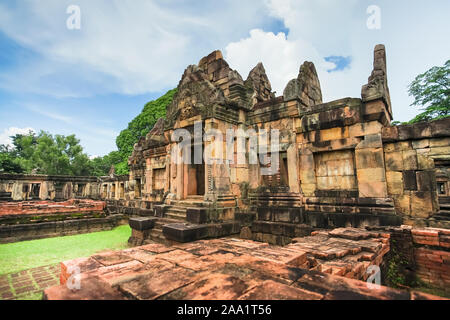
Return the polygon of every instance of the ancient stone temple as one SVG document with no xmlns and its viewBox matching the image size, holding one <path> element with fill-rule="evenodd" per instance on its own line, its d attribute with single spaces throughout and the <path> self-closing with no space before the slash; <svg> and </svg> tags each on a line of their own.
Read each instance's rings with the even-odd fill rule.
<svg viewBox="0 0 450 320">
<path fill-rule="evenodd" d="M 161 241 L 172 240 L 181 242 L 241 233 L 249 239 L 286 245 L 296 236 L 308 234 L 311 228 L 366 227 L 409 225 L 424 227 L 449 227 L 450 187 L 450 119 L 412 125 L 391 126 L 393 112 L 388 85 L 385 46 L 377 45 L 374 51 L 373 70 L 359 97 L 323 102 L 320 82 L 313 63 L 307 62 L 300 66 L 298 77 L 288 82 L 282 96 L 274 94 L 262 63 L 253 68 L 245 80 L 227 64 L 219 50 L 201 59 L 198 65 L 188 66 L 181 78 L 172 103 L 168 106 L 166 118 L 159 120 L 151 131 L 136 144 L 129 160 L 130 176 L 116 176 L 113 170 L 107 178 L 0 175 L 0 201 L 23 201 L 84 199 L 105 200 L 107 214 L 152 218 L 143 230 L 142 223 L 135 227 L 131 243 L 141 243 L 149 239 Z"/>
<path fill-rule="evenodd" d="M 393 116 L 387 78 L 386 55 L 384 45 L 375 47 L 373 70 L 367 82 L 362 88 L 361 98 L 347 98 L 323 103 L 320 82 L 312 62 L 305 62 L 300 68 L 298 76 L 287 84 L 282 96 L 276 96 L 272 91 L 270 82 L 261 63 L 253 69 L 245 80 L 227 64 L 218 50 L 187 68 L 183 75 L 173 102 L 167 109 L 167 118 L 159 120 L 151 132 L 137 143 L 129 162 L 131 172 L 128 183 L 128 194 L 123 197 L 129 200 L 137 199 L 149 202 L 146 212 L 161 219 L 166 224 L 186 221 L 198 225 L 215 225 L 212 231 L 200 231 L 192 240 L 214 234 L 239 232 L 243 222 L 252 227 L 254 240 L 270 239 L 271 228 L 292 224 L 298 229 L 303 225 L 315 227 L 348 227 L 383 226 L 407 224 L 425 226 L 449 226 L 447 213 L 450 143 L 449 119 L 410 126 L 390 126 Z M 180 241 L 189 226 L 174 225 L 165 228 L 164 236 Z M 245 132 L 245 139 L 231 136 L 227 132 Z M 278 136 L 265 139 L 264 132 L 278 131 Z M 265 175 L 262 171 L 275 164 L 276 170 Z M 123 189 L 123 183 L 113 188 Z M 285 242 L 278 236 L 278 242 Z M 288 238 L 288 233 L 280 233 Z"/>
<path fill-rule="evenodd" d="M 262 63 L 258 64 L 245 79 L 228 65 L 218 50 L 185 69 L 172 103 L 168 106 L 166 118 L 159 120 L 151 131 L 136 144 L 129 160 L 130 175 L 116 176 L 113 169 L 106 178 L 0 175 L 0 243 L 41 237 L 109 229 L 128 221 L 133 231 L 128 243 L 134 248 L 61 263 L 61 286 L 45 290 L 46 299 L 342 299 L 435 299 L 420 293 L 383 288 L 379 291 L 369 290 L 361 280 L 367 280 L 372 266 L 384 268 L 395 258 L 403 261 L 401 273 L 413 283 L 414 277 L 446 292 L 450 289 L 450 168 L 450 118 L 412 125 L 391 126 L 393 113 L 388 84 L 385 46 L 377 45 L 374 52 L 373 70 L 359 97 L 324 102 L 319 79 L 313 63 L 307 62 L 300 66 L 298 76 L 287 83 L 282 96 L 274 94 Z M 81 291 L 68 290 L 65 286 L 73 266 L 80 267 L 84 283 Z"/>
</svg>

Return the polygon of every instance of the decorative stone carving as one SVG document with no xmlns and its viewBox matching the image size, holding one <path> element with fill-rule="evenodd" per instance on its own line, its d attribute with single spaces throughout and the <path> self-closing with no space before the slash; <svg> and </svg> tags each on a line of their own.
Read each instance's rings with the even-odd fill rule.
<svg viewBox="0 0 450 320">
<path fill-rule="evenodd" d="M 189 66 L 186 70 L 179 84 L 177 93 L 175 95 L 172 104 L 168 107 L 166 121 L 166 126 L 172 126 L 178 120 L 185 120 L 200 114 L 208 114 L 207 108 L 210 108 L 216 104 L 225 104 L 225 97 L 223 91 L 219 88 L 215 87 L 208 79 L 208 75 L 199 66 Z"/>
<path fill-rule="evenodd" d="M 251 97 L 252 107 L 257 103 L 269 100 L 275 98 L 275 96 L 272 92 L 271 84 L 266 74 L 265 68 L 262 63 L 258 63 L 250 72 L 246 81 L 245 80 L 245 85 L 249 90 L 252 94 Z"/>
<path fill-rule="evenodd" d="M 392 118 L 392 112 L 390 96 L 388 85 L 387 75 L 386 56 L 385 46 L 380 44 L 375 47 L 374 52 L 374 57 L 373 70 L 367 84 L 362 87 L 361 95 L 364 102 L 367 102 L 372 100 L 383 99 L 387 105 L 387 108 Z"/>
<path fill-rule="evenodd" d="M 286 101 L 294 100 L 296 99 L 300 99 L 301 97 L 301 85 L 299 80 L 298 79 L 294 79 L 290 81 L 289 82 L 286 87 L 283 94 L 285 102 Z"/>
<path fill-rule="evenodd" d="M 284 91 L 284 101 L 289 101 L 297 99 L 301 101 L 304 106 L 309 107 L 322 103 L 322 94 L 320 84 L 315 66 L 312 62 L 305 62 L 300 68 L 298 78 L 290 81 L 286 87 Z"/>
</svg>

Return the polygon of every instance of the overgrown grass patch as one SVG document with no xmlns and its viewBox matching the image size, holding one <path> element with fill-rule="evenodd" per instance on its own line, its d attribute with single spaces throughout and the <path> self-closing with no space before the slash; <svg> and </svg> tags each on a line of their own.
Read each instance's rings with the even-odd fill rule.
<svg viewBox="0 0 450 320">
<path fill-rule="evenodd" d="M 111 250 L 118 250 L 127 248 L 127 241 L 131 234 L 131 228 L 127 225 L 115 228 L 115 230 L 70 236 L 43 239 L 6 244 L 0 244 L 0 275 L 17 272 L 24 270 L 58 263 L 62 261 L 74 259 L 89 256 L 102 251 Z"/>
</svg>

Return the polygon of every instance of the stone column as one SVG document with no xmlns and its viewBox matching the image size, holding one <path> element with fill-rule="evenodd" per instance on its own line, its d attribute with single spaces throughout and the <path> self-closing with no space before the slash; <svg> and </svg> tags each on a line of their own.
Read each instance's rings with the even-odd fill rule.
<svg viewBox="0 0 450 320">
<path fill-rule="evenodd" d="M 177 151 L 177 155 L 179 158 L 177 159 L 176 166 L 177 173 L 176 180 L 176 187 L 177 185 L 176 196 L 177 200 L 182 200 L 184 197 L 184 165 L 182 159 L 182 152 L 176 145 Z"/>
<path fill-rule="evenodd" d="M 364 137 L 364 140 L 357 145 L 355 152 L 356 167 L 358 184 L 359 196 L 361 198 L 387 198 L 388 195 L 387 190 L 383 147 L 381 133 L 379 134 L 368 135 Z"/>
<path fill-rule="evenodd" d="M 309 149 L 305 148 L 300 151 L 300 172 L 301 188 L 304 195 L 310 197 L 314 197 L 317 186 L 314 157 L 313 153 Z"/>
<path fill-rule="evenodd" d="M 300 193 L 299 181 L 298 170 L 298 155 L 297 148 L 295 142 L 291 143 L 287 150 L 288 167 L 289 181 L 289 185 L 290 191 L 296 193 Z M 294 135 L 294 139 L 295 141 L 295 137 Z"/>
<path fill-rule="evenodd" d="M 146 159 L 145 175 L 146 179 L 145 180 L 145 185 L 144 189 L 145 191 L 146 197 L 150 197 L 150 196 L 153 191 L 152 189 L 153 185 L 153 172 L 151 164 L 151 159 L 149 158 Z"/>
</svg>

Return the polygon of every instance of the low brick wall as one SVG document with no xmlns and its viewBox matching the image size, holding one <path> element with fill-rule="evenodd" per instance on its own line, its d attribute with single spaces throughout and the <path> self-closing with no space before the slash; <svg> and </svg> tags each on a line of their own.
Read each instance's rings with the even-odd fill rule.
<svg viewBox="0 0 450 320">
<path fill-rule="evenodd" d="M 105 201 L 83 200 L 72 199 L 63 202 L 43 201 L 6 202 L 0 204 L 0 218 L 11 215 L 18 216 L 16 215 L 35 214 L 48 214 L 69 213 L 90 212 L 97 211 L 101 212 L 105 209 L 106 205 Z"/>
<path fill-rule="evenodd" d="M 0 203 L 0 243 L 7 243 L 53 237 L 72 235 L 93 232 L 110 230 L 119 225 L 127 223 L 127 219 L 122 215 L 109 215 L 105 209 L 106 205 L 105 201 L 82 200 L 73 199 L 62 202 L 44 201 L 35 201 L 13 202 Z"/>
<path fill-rule="evenodd" d="M 116 227 L 128 223 L 125 217 L 121 215 L 113 215 L 101 218 L 92 218 L 73 220 L 58 221 L 28 224 L 24 224 L 0 226 L 0 243 L 9 243 L 47 238 L 74 235 L 95 232 L 111 230 Z"/>
<path fill-rule="evenodd" d="M 399 255 L 401 261 L 403 261 L 402 272 L 409 269 L 412 276 L 430 286 L 441 289 L 450 293 L 450 230 L 433 228 L 414 229 L 408 226 L 403 226 L 400 228 L 395 228 L 391 230 L 391 243 L 392 251 Z M 416 279 L 410 279 L 411 282 Z"/>
<path fill-rule="evenodd" d="M 425 229 L 411 230 L 414 247 L 414 259 L 416 263 L 416 275 L 423 281 L 430 285 L 444 290 L 450 293 L 450 230 L 442 229 L 436 229 L 429 228 Z"/>
</svg>

